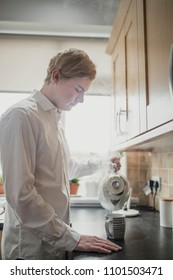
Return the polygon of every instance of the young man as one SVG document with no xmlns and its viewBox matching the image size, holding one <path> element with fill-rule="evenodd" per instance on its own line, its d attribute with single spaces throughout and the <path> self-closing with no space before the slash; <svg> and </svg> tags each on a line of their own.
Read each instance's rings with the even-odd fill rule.
<svg viewBox="0 0 173 280">
<path fill-rule="evenodd" d="M 50 60 L 44 84 L 40 91 L 34 91 L 30 97 L 20 102 L 12 107 L 1 117 L 0 124 L 0 143 L 1 159 L 6 198 L 7 202 L 6 205 L 5 218 L 2 241 L 2 255 L 3 259 L 15 259 L 19 258 L 30 259 L 65 259 L 65 252 L 74 250 L 83 251 L 91 251 L 108 253 L 122 249 L 117 245 L 108 240 L 97 237 L 81 235 L 73 230 L 69 225 L 69 207 L 70 203 L 69 186 L 70 172 L 73 171 L 73 176 L 87 175 L 93 172 L 98 168 L 100 163 L 90 161 L 86 164 L 81 165 L 76 163 L 71 159 L 60 120 L 61 112 L 69 110 L 80 102 L 84 102 L 84 96 L 96 74 L 96 70 L 95 66 L 86 53 L 80 50 L 74 49 L 70 49 L 59 53 Z M 120 163 L 118 157 L 111 160 L 116 163 L 120 169 Z"/>
</svg>

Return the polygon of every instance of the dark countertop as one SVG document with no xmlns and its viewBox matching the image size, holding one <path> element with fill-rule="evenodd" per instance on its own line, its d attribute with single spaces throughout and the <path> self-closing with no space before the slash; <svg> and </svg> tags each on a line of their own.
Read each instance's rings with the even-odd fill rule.
<svg viewBox="0 0 173 280">
<path fill-rule="evenodd" d="M 75 260 L 89 260 L 93 259 L 118 260 L 173 260 L 173 252 L 172 248 L 173 240 L 173 232 L 171 228 L 160 227 L 159 212 L 155 211 L 148 211 L 139 209 L 139 215 L 135 217 L 126 217 L 126 231 L 124 241 L 116 241 L 116 243 L 122 246 L 122 251 L 115 252 L 110 254 L 105 254 L 78 252 L 74 252 L 73 256 Z M 72 227 L 77 231 L 82 234 L 97 235 L 101 237 L 106 238 L 106 234 L 104 226 L 104 219 L 106 211 L 105 209 L 97 207 L 93 208 L 88 207 L 82 207 L 78 208 L 76 207 L 71 209 L 71 215 Z"/>
</svg>

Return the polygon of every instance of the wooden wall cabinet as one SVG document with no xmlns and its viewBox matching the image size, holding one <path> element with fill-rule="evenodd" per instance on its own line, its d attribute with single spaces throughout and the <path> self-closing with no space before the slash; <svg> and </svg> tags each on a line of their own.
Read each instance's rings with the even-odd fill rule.
<svg viewBox="0 0 173 280">
<path fill-rule="evenodd" d="M 114 89 L 114 98 L 116 137 L 115 144 L 128 141 L 170 121 L 173 120 L 173 96 L 171 96 L 169 85 L 169 77 L 173 74 L 168 72 L 173 66 L 169 65 L 171 44 L 173 44 L 173 0 L 122 0 L 119 9 L 106 50 L 112 57 Z"/>
<path fill-rule="evenodd" d="M 169 76 L 173 74 L 168 72 L 171 71 L 170 62 L 169 60 L 173 59 L 170 55 L 171 46 L 173 43 L 173 0 L 145 0 L 144 3 L 145 25 L 146 43 L 146 55 L 147 77 L 147 116 L 148 130 L 163 124 L 173 119 L 173 97 L 171 94 L 169 86 Z"/>
<path fill-rule="evenodd" d="M 138 17 L 141 17 L 143 8 L 140 1 L 133 0 L 131 1 L 122 1 L 120 9 L 125 16 L 123 22 L 120 12 L 118 16 L 118 22 L 115 22 L 115 30 L 113 29 L 111 37 L 108 44 L 107 52 L 112 55 L 113 67 L 114 94 L 115 122 L 115 128 L 116 132 L 115 135 L 116 143 L 120 143 L 136 136 L 146 130 L 146 98 L 140 97 L 145 89 L 145 83 L 141 81 L 145 81 L 145 69 L 144 46 L 144 25 L 138 25 Z M 142 63 L 143 67 L 143 72 L 139 68 L 139 63 Z M 143 118 L 139 117 L 143 113 Z M 121 23 L 119 23 L 119 15 L 120 19 Z"/>
</svg>

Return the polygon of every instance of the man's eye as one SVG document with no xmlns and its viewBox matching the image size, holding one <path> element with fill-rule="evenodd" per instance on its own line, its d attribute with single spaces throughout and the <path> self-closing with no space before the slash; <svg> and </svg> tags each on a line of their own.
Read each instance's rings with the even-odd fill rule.
<svg viewBox="0 0 173 280">
<path fill-rule="evenodd" d="M 76 91 L 79 93 L 82 91 L 78 88 L 76 88 Z"/>
<path fill-rule="evenodd" d="M 76 90 L 79 94 L 82 90 L 80 88 L 76 88 Z"/>
<path fill-rule="evenodd" d="M 76 88 L 77 93 L 83 93 L 84 92 L 83 89 L 79 88 Z"/>
</svg>

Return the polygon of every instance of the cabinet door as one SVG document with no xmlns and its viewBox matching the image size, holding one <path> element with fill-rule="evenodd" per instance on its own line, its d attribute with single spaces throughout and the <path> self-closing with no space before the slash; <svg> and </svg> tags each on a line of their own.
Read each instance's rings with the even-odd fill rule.
<svg viewBox="0 0 173 280">
<path fill-rule="evenodd" d="M 142 1 L 133 0 L 130 5 L 125 18 L 124 23 L 122 27 L 115 46 L 113 54 L 113 64 L 115 100 L 116 124 L 116 130 L 117 142 L 119 143 L 134 137 L 138 135 L 142 132 L 146 130 L 146 110 L 145 85 L 144 87 L 145 79 L 145 75 L 143 70 L 145 66 L 144 51 L 144 24 L 137 25 L 137 14 L 141 21 L 142 21 L 143 10 Z M 140 70 L 139 67 L 139 62 L 140 64 Z"/>
<path fill-rule="evenodd" d="M 128 12 L 125 20 L 124 29 L 125 35 L 124 33 L 125 41 L 125 53 L 126 75 L 126 93 L 127 101 L 126 99 L 127 105 L 127 123 L 128 139 L 132 138 L 140 133 L 140 116 L 139 112 L 140 108 L 139 91 L 139 80 L 138 57 L 138 40 L 137 17 L 137 11 L 136 0 L 132 1 Z"/>
<path fill-rule="evenodd" d="M 125 141 L 126 139 L 126 135 L 127 127 L 126 129 L 127 117 L 127 113 L 126 92 L 126 81 L 125 60 L 125 54 L 124 33 L 124 26 L 123 26 L 119 35 L 118 40 L 113 53 L 113 71 L 114 93 L 114 99 L 115 121 L 115 143 L 119 143 Z"/>
<path fill-rule="evenodd" d="M 146 45 L 147 71 L 148 81 L 147 79 L 148 89 L 147 112 L 148 130 L 153 128 L 169 121 L 173 119 L 173 98 L 171 95 L 169 87 L 169 56 L 171 45 L 173 42 L 173 0 L 145 0 L 145 5 L 146 39 Z"/>
</svg>

